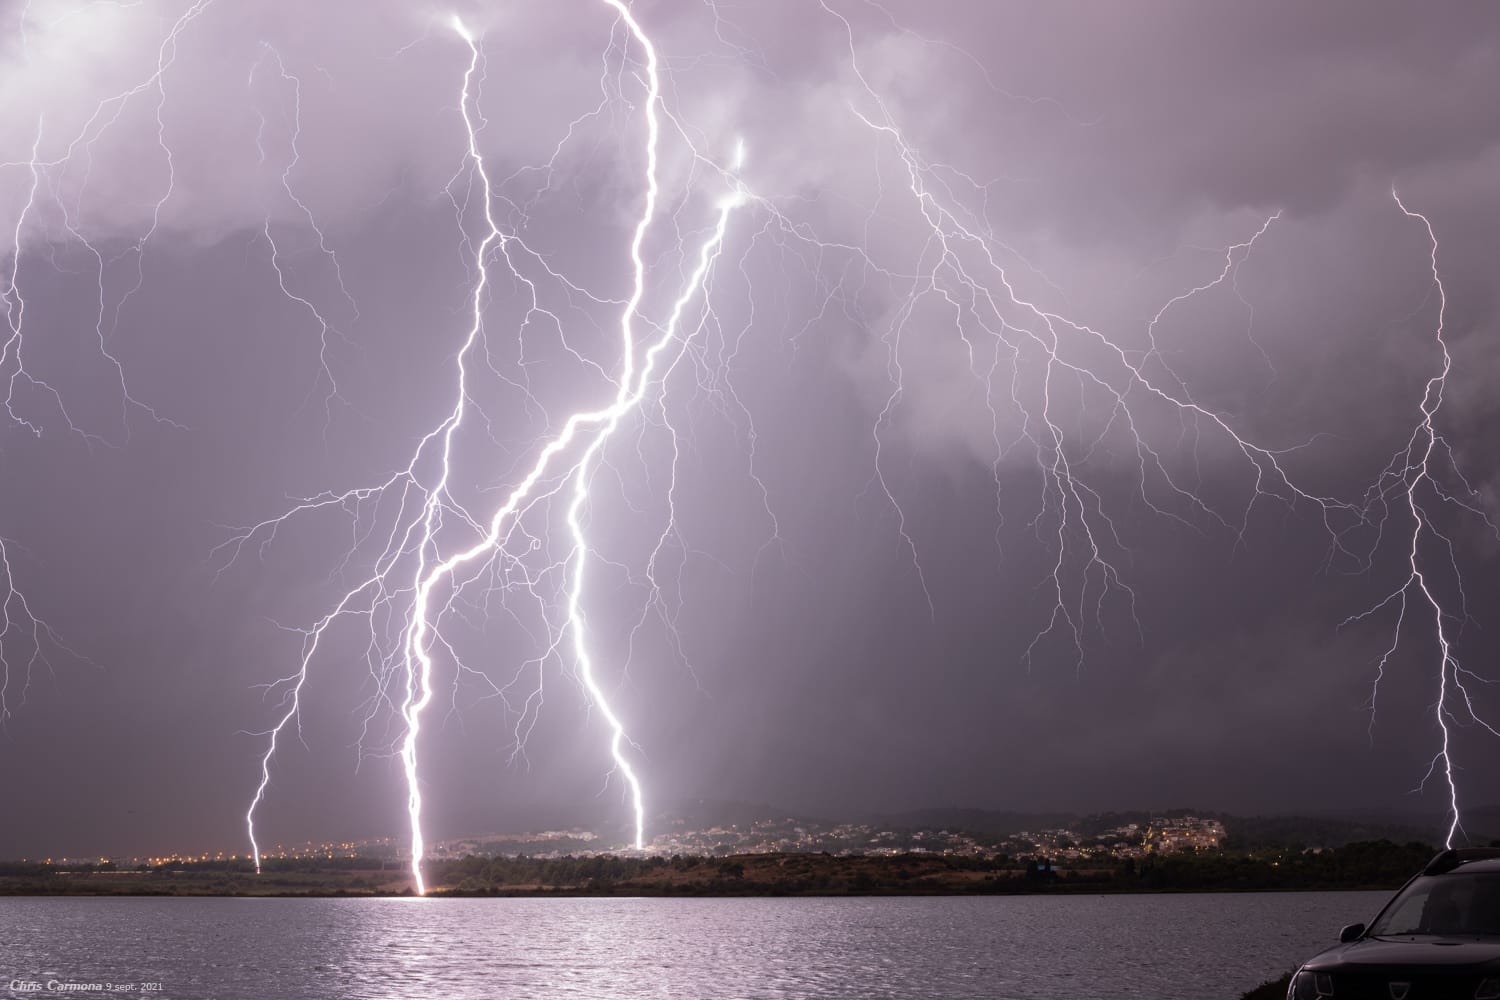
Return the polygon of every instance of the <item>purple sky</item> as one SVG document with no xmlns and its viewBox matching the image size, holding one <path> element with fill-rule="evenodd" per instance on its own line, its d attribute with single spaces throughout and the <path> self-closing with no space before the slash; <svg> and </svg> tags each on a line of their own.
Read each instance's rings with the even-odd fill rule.
<svg viewBox="0 0 1500 1000">
<path fill-rule="evenodd" d="M 722 255 L 685 312 L 690 344 L 608 443 L 590 481 L 587 623 L 599 679 L 632 737 L 651 815 L 694 797 L 765 801 L 826 817 L 946 804 L 1015 809 L 1201 808 L 1274 812 L 1352 808 L 1444 812 L 1444 766 L 1413 796 L 1441 745 L 1435 706 L 1444 676 L 1459 802 L 1497 804 L 1496 738 L 1471 716 L 1500 719 L 1493 607 L 1500 596 L 1500 394 L 1494 269 L 1500 246 L 1500 14 L 1483 4 L 773 2 L 737 5 L 661 0 L 632 8 L 661 57 L 660 206 L 643 244 L 642 339 L 661 329 L 727 192 L 742 183 L 751 199 L 732 214 Z M 632 233 L 644 205 L 646 114 L 643 52 L 605 3 L 508 4 L 65 2 L 0 3 L 0 286 L 6 291 L 10 420 L 0 438 L 0 526 L 17 591 L 75 655 L 44 639 L 49 666 L 33 663 L 32 624 L 12 595 L 0 756 L 0 855 L 240 848 L 259 766 L 309 630 L 368 572 L 438 474 L 431 450 L 412 465 L 413 484 L 304 512 L 231 542 L 309 498 L 378 487 L 402 469 L 451 408 L 485 220 L 459 102 L 470 52 L 450 22 L 456 12 L 478 37 L 484 65 L 470 96 L 500 227 L 436 551 L 459 551 L 517 483 L 572 410 L 613 399 Z M 625 823 L 624 789 L 560 628 L 572 569 L 564 492 L 527 510 L 501 555 L 450 595 L 419 758 L 430 836 L 579 820 Z M 387 601 L 356 600 L 324 636 L 258 816 L 266 842 L 403 833 L 398 662 L 416 557 L 405 554 Z M 1422 433 L 1423 390 L 1442 369 L 1438 319 L 1450 357 L 1427 480 L 1391 459 Z M 1409 481 L 1428 514 L 1416 553 L 1461 668 L 1443 671 L 1432 613 L 1410 575 Z"/>
</svg>

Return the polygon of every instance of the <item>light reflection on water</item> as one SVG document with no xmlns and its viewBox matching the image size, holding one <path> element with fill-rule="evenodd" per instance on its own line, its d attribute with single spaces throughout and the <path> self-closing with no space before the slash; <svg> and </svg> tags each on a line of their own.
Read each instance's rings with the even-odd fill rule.
<svg viewBox="0 0 1500 1000">
<path fill-rule="evenodd" d="M 987 998 L 1057 1000 L 1107 996 L 1234 998 L 1332 942 L 1340 926 L 1371 917 L 1387 893 L 1301 893 L 967 898 L 696 899 L 11 899 L 0 901 L 0 997 L 12 979 L 72 983 L 162 983 L 158 997 L 170 1000 L 260 1000 L 264 998 L 514 997 L 615 998 Z"/>
</svg>

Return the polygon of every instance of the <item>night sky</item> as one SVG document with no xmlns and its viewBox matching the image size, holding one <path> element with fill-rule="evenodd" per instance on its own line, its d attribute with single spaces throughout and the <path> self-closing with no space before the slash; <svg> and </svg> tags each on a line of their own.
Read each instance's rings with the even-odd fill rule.
<svg viewBox="0 0 1500 1000">
<path fill-rule="evenodd" d="M 1474 719 L 1500 720 L 1495 604 L 1500 597 L 1500 319 L 1500 11 L 1485 3 L 933 3 L 787 0 L 739 5 L 660 0 L 631 8 L 661 57 L 659 206 L 646 236 L 638 337 L 654 337 L 686 288 L 685 332 L 588 477 L 587 637 L 601 686 L 628 730 L 650 817 L 696 798 L 757 801 L 829 818 L 947 804 L 1021 810 L 1411 811 L 1438 822 L 1448 802 L 1439 742 L 1440 678 L 1460 804 L 1500 804 L 1500 739 Z M 450 21 L 461 15 L 483 55 L 468 100 L 499 224 L 435 552 L 464 549 L 573 411 L 614 399 L 632 234 L 645 204 L 645 54 L 607 3 L 43 2 L 0 2 L 0 207 L 9 417 L 0 434 L 0 525 L 16 590 L 62 643 L 38 634 L 11 595 L 0 763 L 0 856 L 247 849 L 243 820 L 305 641 L 421 506 L 439 465 L 420 444 L 455 406 L 455 357 L 468 331 L 485 206 L 460 104 L 471 52 Z M 447 587 L 419 761 L 429 837 L 628 819 L 624 786 L 562 630 L 574 553 L 564 519 L 572 485 L 559 471 L 508 536 L 505 553 Z M 399 649 L 418 555 L 399 557 L 387 601 L 358 600 L 322 636 L 256 818 L 264 842 L 405 834 Z M 721 198 L 744 188 L 705 288 L 686 285 Z M 1425 513 L 1416 557 L 1460 666 L 1444 669 L 1432 610 L 1411 576 L 1410 480 Z M 1440 387 L 1427 479 L 1402 461 Z M 345 497 L 269 526 L 304 498 Z"/>
</svg>

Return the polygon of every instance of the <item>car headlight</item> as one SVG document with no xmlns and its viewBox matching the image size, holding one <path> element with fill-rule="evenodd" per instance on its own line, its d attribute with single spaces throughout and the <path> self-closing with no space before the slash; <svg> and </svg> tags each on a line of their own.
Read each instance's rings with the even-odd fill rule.
<svg viewBox="0 0 1500 1000">
<path fill-rule="evenodd" d="M 1293 977 L 1287 993 L 1287 1000 L 1316 1000 L 1335 996 L 1332 976 L 1328 973 L 1318 972 L 1301 969 Z M 1500 1000 L 1500 994 L 1495 994 L 1495 1000 Z"/>
<path fill-rule="evenodd" d="M 1491 977 L 1483 980 L 1477 988 L 1474 996 L 1475 1000 L 1500 1000 L 1500 977 Z"/>
</svg>

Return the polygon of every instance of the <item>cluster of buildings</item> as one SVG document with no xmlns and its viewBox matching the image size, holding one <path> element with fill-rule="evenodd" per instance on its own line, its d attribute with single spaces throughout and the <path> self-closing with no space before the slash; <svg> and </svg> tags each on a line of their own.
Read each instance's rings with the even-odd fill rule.
<svg viewBox="0 0 1500 1000">
<path fill-rule="evenodd" d="M 648 855 L 721 856 L 768 853 L 826 853 L 838 856 L 865 855 L 931 854 L 984 857 L 999 855 L 1040 857 L 1067 862 L 1107 861 L 1194 850 L 1220 850 L 1226 831 L 1220 820 L 1186 817 L 1154 817 L 1147 823 L 1131 823 L 1085 832 L 1063 827 L 994 835 L 939 829 L 907 829 L 855 823 L 827 824 L 789 817 L 697 827 L 682 819 L 675 820 L 645 848 Z M 459 857 L 470 854 L 521 855 L 543 859 L 633 852 L 588 830 L 574 829 L 515 835 L 490 835 L 443 842 L 432 849 L 433 856 Z"/>
<path fill-rule="evenodd" d="M 702 829 L 690 829 L 685 821 L 676 821 L 670 830 L 654 839 L 649 849 L 649 853 L 718 856 L 733 854 L 824 852 L 835 855 L 891 855 L 909 853 L 963 854 L 980 855 L 990 853 L 988 846 L 971 836 L 946 830 L 898 830 L 863 824 L 824 824 L 788 818 L 757 820 L 748 824 L 718 825 Z"/>
<path fill-rule="evenodd" d="M 134 868 L 141 866 L 157 867 L 252 860 L 250 852 L 230 853 L 219 851 L 195 854 L 169 853 L 145 856 L 50 857 L 39 859 L 22 858 L 21 861 L 60 866 Z M 261 852 L 262 859 L 280 859 L 378 857 L 397 856 L 402 849 L 393 837 L 366 840 L 330 842 L 307 842 L 291 845 L 277 844 L 266 847 Z"/>
<path fill-rule="evenodd" d="M 1222 848 L 1226 833 L 1224 826 L 1219 820 L 1203 819 L 1193 816 L 1153 819 L 1145 835 L 1145 845 L 1150 852 L 1160 854 L 1171 854 L 1186 851 L 1218 850 Z"/>
<path fill-rule="evenodd" d="M 1005 842 L 1006 852 L 1020 856 L 1038 856 L 1056 860 L 1083 861 L 1094 859 L 1113 859 L 1144 857 L 1143 835 L 1139 824 L 1132 823 L 1090 834 L 1081 834 L 1065 827 L 1038 831 L 1020 831 L 1010 836 Z"/>
<path fill-rule="evenodd" d="M 1152 817 L 1148 824 L 1128 823 L 1082 835 L 1070 829 L 1062 828 L 1035 832 L 1019 831 L 1005 843 L 1010 854 L 1039 856 L 1066 861 L 1085 861 L 1091 859 L 1122 859 L 1196 851 L 1222 850 L 1227 833 L 1221 820 L 1185 815 L 1170 817 Z"/>
<path fill-rule="evenodd" d="M 364 840 L 316 843 L 308 841 L 298 845 L 283 845 L 278 843 L 261 851 L 261 859 L 292 859 L 315 858 L 390 857 L 399 855 L 404 848 L 394 837 L 385 837 Z M 230 858 L 245 857 L 250 855 L 231 855 Z M 220 854 L 216 860 L 224 860 L 224 855 Z"/>
<path fill-rule="evenodd" d="M 622 853 L 618 847 L 603 845 L 595 832 L 580 828 L 520 834 L 493 834 L 445 841 L 432 845 L 427 852 L 428 856 L 439 858 L 458 858 L 473 855 L 501 856 L 506 855 L 524 855 L 537 858 L 549 858 L 590 856 L 601 854 Z"/>
</svg>

